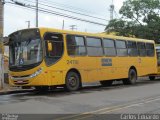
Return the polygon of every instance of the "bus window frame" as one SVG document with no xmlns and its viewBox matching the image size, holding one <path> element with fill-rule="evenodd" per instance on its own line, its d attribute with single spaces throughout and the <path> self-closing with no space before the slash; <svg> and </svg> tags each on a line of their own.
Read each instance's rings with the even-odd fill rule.
<svg viewBox="0 0 160 120">
<path fill-rule="evenodd" d="M 104 57 L 105 56 L 104 52 L 102 39 L 104 38 L 100 37 L 94 36 L 96 37 L 92 36 L 85 36 L 85 40 L 87 52 L 87 56 L 90 57 Z M 88 52 L 88 47 L 101 48 L 102 48 L 102 55 L 92 56 L 94 55 L 89 55 Z M 100 47 L 96 46 L 88 46 L 87 43 L 87 38 L 91 38 L 100 39 L 101 45 Z"/>
<path fill-rule="evenodd" d="M 67 34 L 65 35 L 66 37 L 66 42 L 65 40 L 66 46 L 66 48 L 67 56 L 74 57 L 83 57 L 88 56 L 88 54 L 86 44 L 86 37 L 82 35 L 72 34 Z M 85 55 L 69 55 L 68 50 L 67 37 L 69 36 L 82 37 L 84 38 L 84 45 L 86 53 Z"/>
<path fill-rule="evenodd" d="M 139 52 L 137 44 L 137 41 L 127 40 L 127 44 L 128 54 L 129 57 L 139 57 Z M 128 46 L 128 42 L 135 42 L 136 44 L 137 55 L 135 56 L 129 54 L 129 49 L 136 49 L 134 48 L 129 48 Z"/>
<path fill-rule="evenodd" d="M 147 55 L 146 46 L 146 42 L 138 41 L 137 42 L 137 46 L 139 57 L 148 57 Z M 138 45 L 138 43 L 144 43 L 144 45 L 146 54 L 144 55 L 146 56 L 141 56 L 140 53 L 140 51 L 138 50 L 144 50 L 144 49 L 139 49 Z"/>
<path fill-rule="evenodd" d="M 42 40 L 45 42 L 43 42 L 44 50 L 44 60 L 47 67 L 48 67 L 52 66 L 56 64 L 64 57 L 65 49 L 65 40 L 64 42 L 65 38 L 64 33 L 56 32 L 52 32 L 46 31 L 43 35 L 42 39 L 43 38 Z M 57 34 L 61 34 L 62 36 L 63 41 L 62 39 L 63 43 L 63 50 L 61 58 L 59 59 L 55 62 L 51 64 L 47 64 L 46 57 L 47 59 L 47 56 L 46 51 L 47 53 L 46 43 L 47 39 L 46 41 L 44 38 L 47 33 Z"/>
<path fill-rule="evenodd" d="M 146 57 L 155 57 L 155 51 L 156 49 L 154 44 L 149 42 L 147 42 L 145 43 L 146 53 Z M 154 55 L 153 56 L 149 56 L 147 52 L 148 48 L 147 50 L 146 44 L 152 44 L 153 45 L 153 49 L 148 49 L 150 50 L 154 50 Z"/>
<path fill-rule="evenodd" d="M 102 38 L 102 43 L 103 49 L 103 53 L 105 57 L 117 57 L 117 53 L 116 44 L 115 43 L 116 39 L 108 38 Z M 104 39 L 112 40 L 114 44 L 115 54 L 116 55 L 106 55 L 105 53 L 105 49 L 108 48 L 114 48 L 112 47 L 105 47 L 104 44 Z"/>
<path fill-rule="evenodd" d="M 117 55 L 117 57 L 129 57 L 128 52 L 127 42 L 128 40 L 119 39 L 115 39 L 115 44 Z M 116 42 L 118 41 L 124 41 L 125 43 L 126 48 L 117 48 Z M 117 49 L 126 49 L 127 51 L 127 55 L 121 56 L 118 55 L 118 53 Z"/>
</svg>

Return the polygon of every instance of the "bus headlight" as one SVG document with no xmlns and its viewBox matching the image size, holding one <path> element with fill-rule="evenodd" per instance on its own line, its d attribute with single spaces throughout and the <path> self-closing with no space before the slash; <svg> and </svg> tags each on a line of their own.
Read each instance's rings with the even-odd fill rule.
<svg viewBox="0 0 160 120">
<path fill-rule="evenodd" d="M 37 71 L 32 74 L 28 76 L 22 77 L 16 77 L 10 76 L 10 79 L 13 80 L 27 80 L 34 77 L 38 76 L 42 71 L 42 68 L 39 68 Z"/>
<path fill-rule="evenodd" d="M 37 76 L 38 75 L 42 72 L 42 68 L 39 68 L 36 72 L 29 76 L 32 78 Z"/>
</svg>

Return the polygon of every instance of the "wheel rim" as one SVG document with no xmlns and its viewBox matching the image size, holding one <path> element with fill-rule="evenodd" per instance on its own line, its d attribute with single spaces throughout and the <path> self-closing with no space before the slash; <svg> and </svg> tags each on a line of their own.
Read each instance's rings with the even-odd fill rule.
<svg viewBox="0 0 160 120">
<path fill-rule="evenodd" d="M 71 76 L 68 80 L 69 84 L 69 86 L 73 88 L 76 87 L 77 83 L 77 78 L 75 76 Z"/>
</svg>

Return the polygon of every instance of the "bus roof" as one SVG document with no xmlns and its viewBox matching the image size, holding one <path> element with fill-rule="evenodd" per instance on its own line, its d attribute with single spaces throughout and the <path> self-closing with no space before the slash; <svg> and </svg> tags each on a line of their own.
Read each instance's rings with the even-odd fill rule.
<svg viewBox="0 0 160 120">
<path fill-rule="evenodd" d="M 149 42 L 154 43 L 154 40 L 143 39 L 135 38 L 120 36 L 110 35 L 103 33 L 95 33 L 81 32 L 68 30 L 64 30 L 52 28 L 40 27 L 41 28 L 37 28 L 41 31 L 48 32 L 52 32 L 61 33 L 68 34 L 81 35 L 95 37 L 100 37 L 113 39 L 126 40 L 132 40 L 134 41 L 145 42 L 143 41 L 147 42 L 145 41 Z M 29 28 L 32 29 L 37 29 L 35 28 Z M 24 29 L 22 30 L 26 30 L 28 29 Z"/>
<path fill-rule="evenodd" d="M 144 42 L 144 40 L 145 40 L 146 43 L 146 40 L 148 41 L 147 42 L 155 43 L 154 42 L 154 40 L 152 40 L 142 39 L 137 38 L 125 37 L 121 36 L 109 35 L 102 33 L 95 33 L 81 32 L 68 30 L 64 30 L 51 28 L 42 28 L 44 27 L 38 29 L 46 31 L 51 32 L 53 31 L 54 32 L 68 34 L 82 35 L 89 36 L 99 37 L 108 38 L 114 39 L 125 40 L 132 40 L 136 41 L 134 40 Z"/>
</svg>

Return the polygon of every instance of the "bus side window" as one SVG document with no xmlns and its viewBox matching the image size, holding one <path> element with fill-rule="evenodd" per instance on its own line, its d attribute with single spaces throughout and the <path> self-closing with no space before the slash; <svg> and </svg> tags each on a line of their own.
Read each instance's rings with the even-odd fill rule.
<svg viewBox="0 0 160 120">
<path fill-rule="evenodd" d="M 103 50 L 101 40 L 101 38 L 87 37 L 86 40 L 87 47 L 87 51 L 89 56 L 103 56 Z"/>
<path fill-rule="evenodd" d="M 122 40 L 116 40 L 116 46 L 117 52 L 117 56 L 128 56 L 127 46 L 126 45 L 126 41 Z"/>
<path fill-rule="evenodd" d="M 139 56 L 144 57 L 147 55 L 146 50 L 145 43 L 143 42 L 137 42 L 138 52 L 139 50 Z"/>
<path fill-rule="evenodd" d="M 129 56 L 138 56 L 138 51 L 136 42 L 132 41 L 128 41 L 127 44 L 128 52 Z"/>
<path fill-rule="evenodd" d="M 150 43 L 146 43 L 146 46 L 147 56 L 152 57 L 154 56 L 154 44 Z"/>
<path fill-rule="evenodd" d="M 105 38 L 103 40 L 103 44 L 105 56 L 116 56 L 116 50 L 114 40 Z"/>
<path fill-rule="evenodd" d="M 82 56 L 86 55 L 86 53 L 85 40 L 83 36 L 68 35 L 67 36 L 67 47 L 68 55 L 75 56 Z"/>
</svg>

